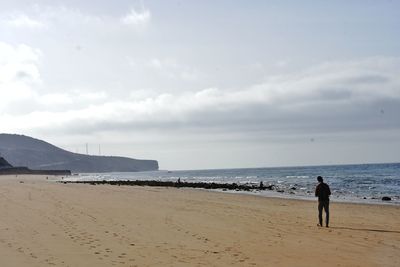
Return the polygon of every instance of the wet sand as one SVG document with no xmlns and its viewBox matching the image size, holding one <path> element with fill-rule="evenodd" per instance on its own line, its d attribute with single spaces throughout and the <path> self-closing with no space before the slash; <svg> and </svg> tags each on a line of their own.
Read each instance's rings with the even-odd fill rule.
<svg viewBox="0 0 400 267">
<path fill-rule="evenodd" d="M 289 266 L 400 266 L 400 206 L 331 203 L 331 228 L 317 228 L 316 202 L 270 198 L 187 189 L 97 185 L 68 184 L 56 183 L 41 176 L 0 176 L 0 252 L 1 266 Z"/>
</svg>

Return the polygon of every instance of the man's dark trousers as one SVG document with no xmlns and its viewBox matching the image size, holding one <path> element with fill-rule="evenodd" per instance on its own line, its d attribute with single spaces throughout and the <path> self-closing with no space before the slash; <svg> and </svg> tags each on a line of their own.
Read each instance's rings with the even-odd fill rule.
<svg viewBox="0 0 400 267">
<path fill-rule="evenodd" d="M 319 217 L 319 222 L 321 226 L 323 225 L 322 222 L 322 212 L 324 208 L 326 215 L 326 226 L 330 225 L 329 224 L 329 200 L 325 200 L 323 201 L 319 201 L 318 205 Z"/>
</svg>

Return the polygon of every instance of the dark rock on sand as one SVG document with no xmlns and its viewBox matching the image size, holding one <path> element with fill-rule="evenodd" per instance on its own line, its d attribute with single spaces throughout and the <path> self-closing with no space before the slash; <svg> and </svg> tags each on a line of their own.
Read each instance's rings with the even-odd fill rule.
<svg viewBox="0 0 400 267">
<path fill-rule="evenodd" d="M 7 168 L 12 168 L 13 166 L 6 160 L 2 157 L 0 157 L 0 169 Z"/>
<path fill-rule="evenodd" d="M 63 181 L 63 183 L 77 183 L 95 185 L 106 185 L 104 184 L 122 186 L 120 185 L 141 186 L 147 186 L 170 187 L 185 187 L 192 188 L 215 189 L 238 191 L 264 190 L 272 188 L 263 186 L 262 189 L 259 185 L 249 184 L 225 183 L 218 183 L 210 182 L 212 183 L 204 182 L 186 182 L 178 181 L 180 182 L 168 181 L 142 180 L 128 181 L 124 180 L 116 181 L 108 181 L 104 180 L 100 181 Z"/>
</svg>

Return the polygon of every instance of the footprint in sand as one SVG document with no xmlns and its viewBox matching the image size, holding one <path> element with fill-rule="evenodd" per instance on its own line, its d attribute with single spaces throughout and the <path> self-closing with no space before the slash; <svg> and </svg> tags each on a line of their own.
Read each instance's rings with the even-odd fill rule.
<svg viewBox="0 0 400 267">
<path fill-rule="evenodd" d="M 30 254 L 30 255 L 32 258 L 37 259 L 38 258 L 35 254 L 31 253 Z"/>
</svg>

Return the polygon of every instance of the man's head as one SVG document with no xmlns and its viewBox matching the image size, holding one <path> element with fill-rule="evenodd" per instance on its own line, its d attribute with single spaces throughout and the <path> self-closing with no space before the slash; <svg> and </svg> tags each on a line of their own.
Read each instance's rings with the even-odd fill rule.
<svg viewBox="0 0 400 267">
<path fill-rule="evenodd" d="M 317 178 L 318 182 L 323 182 L 323 180 L 322 176 L 318 176 Z"/>
</svg>

